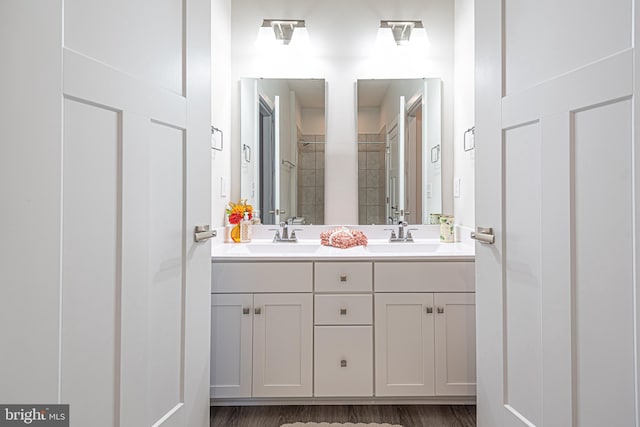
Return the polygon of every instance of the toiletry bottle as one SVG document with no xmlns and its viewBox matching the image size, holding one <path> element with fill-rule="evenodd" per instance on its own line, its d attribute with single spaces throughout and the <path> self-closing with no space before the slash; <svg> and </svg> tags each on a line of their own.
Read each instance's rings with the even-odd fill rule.
<svg viewBox="0 0 640 427">
<path fill-rule="evenodd" d="M 253 215 L 252 222 L 253 225 L 261 225 L 260 212 L 259 210 L 255 210 Z"/>
<path fill-rule="evenodd" d="M 242 243 L 246 243 L 251 241 L 251 233 L 252 221 L 249 219 L 248 212 L 245 212 L 243 221 L 241 219 L 240 226 L 240 242 Z"/>
</svg>

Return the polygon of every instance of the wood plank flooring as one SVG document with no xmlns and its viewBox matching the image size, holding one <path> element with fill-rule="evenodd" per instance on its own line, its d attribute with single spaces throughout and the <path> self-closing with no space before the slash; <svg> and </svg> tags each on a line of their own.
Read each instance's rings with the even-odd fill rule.
<svg viewBox="0 0 640 427">
<path fill-rule="evenodd" d="M 337 422 L 368 423 L 372 422 L 398 424 L 404 427 L 476 427 L 476 407 L 472 405 L 354 405 L 324 406 L 317 406 L 256 406 L 234 407 L 211 407 L 211 427 L 279 427 L 283 424 L 297 422 Z"/>
</svg>

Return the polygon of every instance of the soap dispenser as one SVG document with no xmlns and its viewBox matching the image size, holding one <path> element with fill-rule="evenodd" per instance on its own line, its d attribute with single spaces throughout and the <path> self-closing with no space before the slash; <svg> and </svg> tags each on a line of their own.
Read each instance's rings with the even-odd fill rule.
<svg viewBox="0 0 640 427">
<path fill-rule="evenodd" d="M 251 241 L 251 232 L 252 222 L 249 218 L 248 212 L 244 212 L 244 219 L 240 223 L 240 243 L 247 243 Z"/>
</svg>

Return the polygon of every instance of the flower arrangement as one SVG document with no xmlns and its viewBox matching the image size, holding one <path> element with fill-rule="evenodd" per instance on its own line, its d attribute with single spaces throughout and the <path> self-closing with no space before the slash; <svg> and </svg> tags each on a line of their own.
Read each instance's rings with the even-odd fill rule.
<svg viewBox="0 0 640 427">
<path fill-rule="evenodd" d="M 229 202 L 229 207 L 225 210 L 230 224 L 239 224 L 242 219 L 244 218 L 245 212 L 248 213 L 248 218 L 251 219 L 253 218 L 253 207 L 249 204 L 246 203 L 246 199 L 242 199 L 237 203 Z"/>
</svg>

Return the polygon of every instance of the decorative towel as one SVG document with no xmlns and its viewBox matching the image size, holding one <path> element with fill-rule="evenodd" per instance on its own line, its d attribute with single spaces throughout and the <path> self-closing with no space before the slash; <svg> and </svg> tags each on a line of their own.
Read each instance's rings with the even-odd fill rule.
<svg viewBox="0 0 640 427">
<path fill-rule="evenodd" d="M 368 242 L 367 238 L 362 231 L 356 230 L 350 230 L 344 226 L 338 228 L 322 232 L 320 235 L 322 245 L 335 247 L 343 249 L 349 248 L 362 245 L 362 246 L 366 246 Z"/>
</svg>

